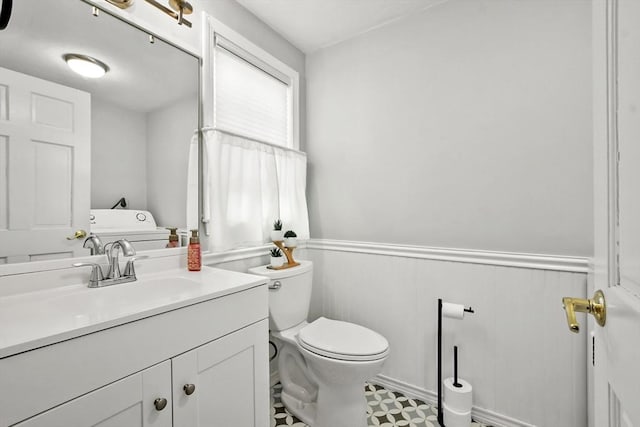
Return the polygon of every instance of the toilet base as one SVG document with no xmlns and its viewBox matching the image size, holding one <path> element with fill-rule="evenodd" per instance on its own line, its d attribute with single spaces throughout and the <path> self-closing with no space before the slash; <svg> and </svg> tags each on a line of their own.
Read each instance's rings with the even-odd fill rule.
<svg viewBox="0 0 640 427">
<path fill-rule="evenodd" d="M 363 386 L 349 390 L 343 389 L 337 394 L 332 390 L 318 390 L 318 399 L 317 403 L 306 403 L 290 395 L 283 390 L 281 393 L 281 400 L 287 410 L 305 424 L 311 427 L 367 427 L 367 404 Z M 319 413 L 318 408 L 322 408 Z"/>
<path fill-rule="evenodd" d="M 306 403 L 301 401 L 290 395 L 283 390 L 281 393 L 281 401 L 287 410 L 305 424 L 312 427 L 315 427 L 314 421 L 316 416 L 316 403 Z"/>
<path fill-rule="evenodd" d="M 322 409 L 316 413 L 316 417 L 311 427 L 367 427 L 367 403 L 364 391 L 364 383 L 347 387 L 340 387 L 340 389 L 320 387 L 318 391 L 318 407 Z"/>
</svg>

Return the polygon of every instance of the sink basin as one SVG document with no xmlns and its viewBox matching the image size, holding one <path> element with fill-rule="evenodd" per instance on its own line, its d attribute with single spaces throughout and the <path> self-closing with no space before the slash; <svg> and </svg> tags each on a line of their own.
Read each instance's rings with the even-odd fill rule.
<svg viewBox="0 0 640 427">
<path fill-rule="evenodd" d="M 233 292 L 264 284 L 265 280 L 257 276 L 206 267 L 199 272 L 188 272 L 182 268 L 142 275 L 136 281 L 100 288 L 88 288 L 85 283 L 8 296 L 0 298 L 0 324 L 4 325 L 0 330 L 0 357 L 82 335 L 189 305 L 220 297 Z"/>
</svg>

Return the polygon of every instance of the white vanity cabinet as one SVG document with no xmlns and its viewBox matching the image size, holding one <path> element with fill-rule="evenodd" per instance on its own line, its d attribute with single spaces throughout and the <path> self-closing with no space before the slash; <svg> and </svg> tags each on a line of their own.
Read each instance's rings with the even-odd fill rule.
<svg viewBox="0 0 640 427">
<path fill-rule="evenodd" d="M 72 427 L 76 426 L 123 427 L 172 427 L 171 401 L 160 396 L 169 396 L 171 385 L 171 365 L 169 360 L 143 371 L 129 376 L 41 414 L 21 423 L 16 427 L 53 427 L 58 426 Z M 155 404 L 163 410 L 156 409 Z"/>
<path fill-rule="evenodd" d="M 228 287 L 221 293 L 201 296 L 177 308 L 152 310 L 151 315 L 123 323 L 106 322 L 103 329 L 14 354 L 0 356 L 0 426 L 41 427 L 131 426 L 178 427 L 212 426 L 267 427 L 269 423 L 268 310 L 267 282 L 257 276 L 241 275 L 241 285 Z M 204 274 L 220 280 L 236 273 L 218 273 L 209 268 Z M 167 296 L 167 301 L 173 301 L 189 293 L 183 289 L 178 295 Z"/>
<path fill-rule="evenodd" d="M 269 396 L 266 382 L 268 353 L 267 344 L 264 338 L 268 332 L 268 322 L 263 320 L 205 345 L 94 391 L 18 424 L 17 427 L 86 427 L 90 426 L 109 427 L 139 427 L 204 426 L 268 427 L 269 418 L 268 412 Z"/>
<path fill-rule="evenodd" d="M 263 362 L 268 361 L 268 343 L 264 338 L 268 331 L 268 321 L 264 320 L 260 323 L 231 334 L 172 359 L 173 379 L 173 414 L 176 426 L 195 427 L 229 426 L 240 427 L 267 427 L 269 423 L 269 392 L 268 379 L 268 366 Z"/>
</svg>

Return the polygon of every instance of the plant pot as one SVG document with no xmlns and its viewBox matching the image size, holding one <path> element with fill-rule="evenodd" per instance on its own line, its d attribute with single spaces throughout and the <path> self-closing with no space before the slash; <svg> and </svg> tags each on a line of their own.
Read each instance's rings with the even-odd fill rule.
<svg viewBox="0 0 640 427">
<path fill-rule="evenodd" d="M 272 230 L 270 234 L 271 240 L 274 241 L 282 241 L 284 238 L 284 231 L 282 230 Z"/>
<path fill-rule="evenodd" d="M 284 257 L 280 256 L 281 257 L 270 257 L 270 265 L 273 267 L 280 267 L 284 265 Z"/>
<path fill-rule="evenodd" d="M 296 247 L 297 245 L 297 237 L 292 237 L 290 238 L 284 238 L 284 246 L 289 248 Z"/>
</svg>

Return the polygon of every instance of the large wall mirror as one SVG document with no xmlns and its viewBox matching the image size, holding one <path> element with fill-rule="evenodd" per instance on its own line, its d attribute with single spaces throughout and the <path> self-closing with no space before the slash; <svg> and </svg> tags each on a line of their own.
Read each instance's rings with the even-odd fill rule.
<svg viewBox="0 0 640 427">
<path fill-rule="evenodd" d="M 0 264 L 90 255 L 89 249 L 83 247 L 82 231 L 97 233 L 105 243 L 118 233 L 130 238 L 138 250 L 165 247 L 169 233 L 164 227 L 187 228 L 187 176 L 190 142 L 199 124 L 199 58 L 157 38 L 103 11 L 95 15 L 93 6 L 81 0 L 21 0 L 13 2 L 13 13 L 8 27 L 0 33 Z M 101 78 L 82 77 L 71 70 L 63 58 L 67 54 L 87 55 L 108 65 L 108 72 Z M 155 227 L 149 228 L 146 211 L 155 219 Z M 103 227 L 110 227 L 109 233 L 100 236 Z M 118 203 L 123 197 L 126 203 L 126 210 Z"/>
</svg>

